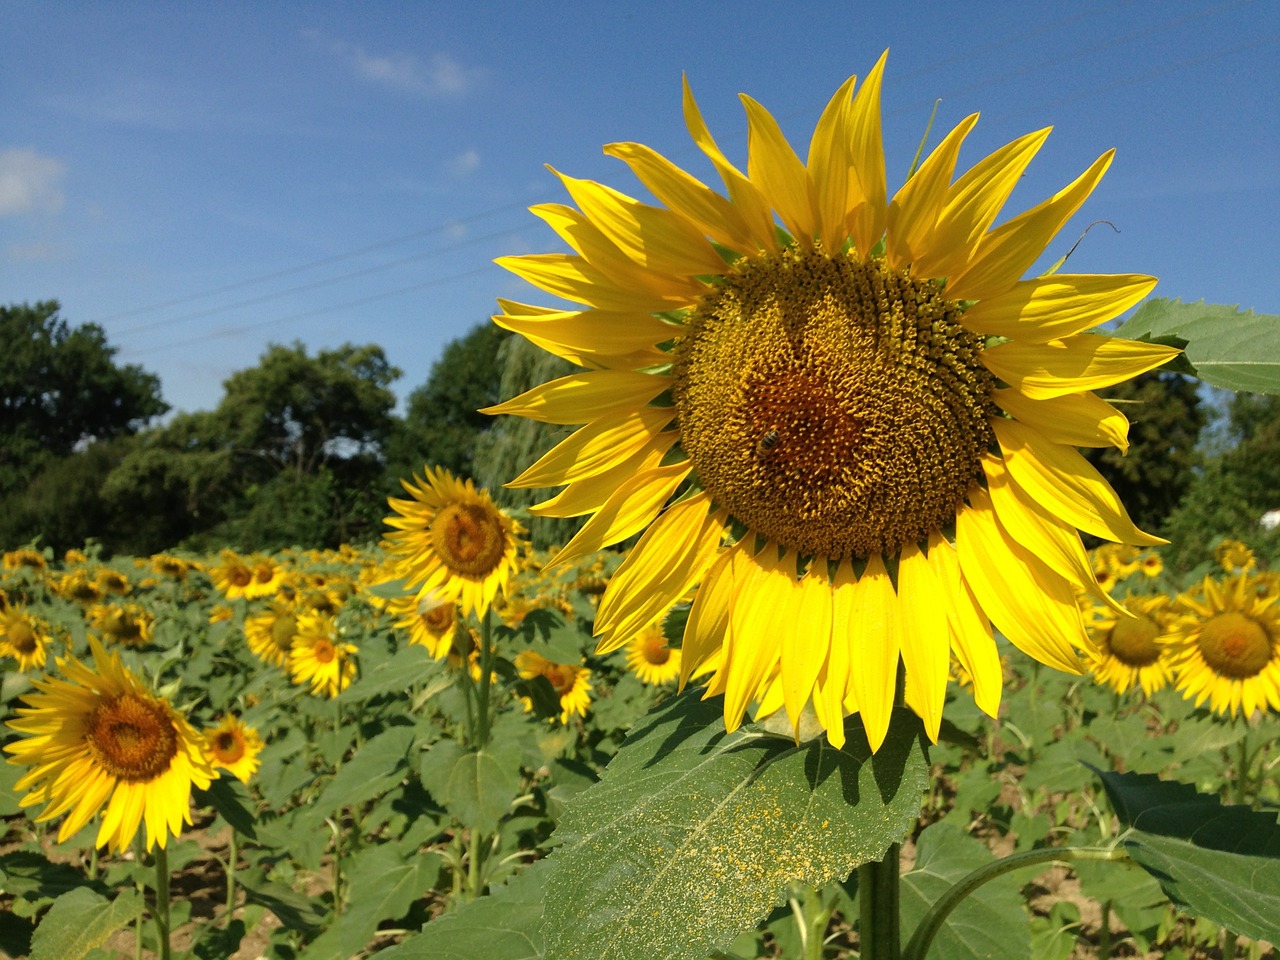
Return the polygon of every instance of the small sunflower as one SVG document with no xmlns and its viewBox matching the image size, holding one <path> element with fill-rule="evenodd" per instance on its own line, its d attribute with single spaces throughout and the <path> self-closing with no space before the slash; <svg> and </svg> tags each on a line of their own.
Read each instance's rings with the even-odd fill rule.
<svg viewBox="0 0 1280 960">
<path fill-rule="evenodd" d="M 298 628 L 289 656 L 289 669 L 294 684 L 310 683 L 312 694 L 333 698 L 348 687 L 356 675 L 356 645 L 341 641 L 333 617 L 321 614 L 304 614 L 298 617 Z"/>
<path fill-rule="evenodd" d="M 47 649 L 53 640 L 48 623 L 16 605 L 6 607 L 0 606 L 0 656 L 11 656 L 17 660 L 19 670 L 24 672 L 43 668 L 47 659 Z"/>
<path fill-rule="evenodd" d="M 194 567 L 191 561 L 168 554 L 155 554 L 150 557 L 149 563 L 151 570 L 158 575 L 174 580 L 183 580 Z"/>
<path fill-rule="evenodd" d="M 254 583 L 254 571 L 247 561 L 233 551 L 227 550 L 220 555 L 220 563 L 209 570 L 209 575 L 214 585 L 228 600 L 243 599 L 247 597 L 248 591 Z"/>
<path fill-rule="evenodd" d="M 420 595 L 411 595 L 391 600 L 387 605 L 387 612 L 396 618 L 394 627 L 409 632 L 409 643 L 424 646 L 435 660 L 444 659 L 451 651 L 458 628 L 457 604 L 452 601 L 444 601 L 436 594 L 430 592 Z"/>
<path fill-rule="evenodd" d="M 25 570 L 41 572 L 47 568 L 47 562 L 43 554 L 34 550 L 24 548 L 3 553 L 3 567 L 7 570 Z"/>
<path fill-rule="evenodd" d="M 630 142 L 607 146 L 662 205 L 647 205 L 603 184 L 558 174 L 575 205 L 547 204 L 532 208 L 573 251 L 501 258 L 498 263 L 550 294 L 583 306 L 570 310 L 503 301 L 495 323 L 584 368 L 484 411 L 580 427 L 509 484 L 517 488 L 565 487 L 530 513 L 556 517 L 591 515 L 554 562 L 565 563 L 635 535 L 641 538 L 607 585 L 595 623 L 602 654 L 617 649 L 699 583 L 682 644 L 682 681 L 724 649 L 706 695 L 724 695 L 725 726 L 734 730 L 766 681 L 779 670 L 784 709 L 793 726 L 810 703 L 833 745 L 844 744 L 843 716 L 859 710 L 873 750 L 887 733 L 899 668 L 930 738 L 938 736 L 952 652 L 971 670 L 978 706 L 994 716 L 1003 683 L 991 626 L 1036 660 L 1078 674 L 1087 640 L 1074 589 L 1102 596 L 1079 534 L 1144 546 L 1163 542 L 1135 528 L 1114 490 L 1074 447 L 1127 447 L 1127 420 L 1093 392 L 1159 366 L 1178 354 L 1173 348 L 1090 333 L 1141 300 L 1156 283 L 1148 276 L 1049 274 L 1022 279 L 1111 165 L 1110 150 L 1044 203 L 992 226 L 1050 130 L 1020 136 L 953 180 L 960 148 L 978 116 L 964 119 L 890 198 L 879 121 L 883 57 L 859 88 L 847 80 L 824 109 L 803 161 L 765 108 L 744 95 L 748 129 L 745 174 L 720 151 L 686 85 L 683 110 L 691 136 L 724 181 L 726 194 L 716 192 L 648 147 Z"/>
<path fill-rule="evenodd" d="M 1169 685 L 1171 677 L 1166 647 L 1162 640 L 1170 619 L 1171 599 L 1164 595 L 1130 595 L 1121 602 L 1129 616 L 1104 607 L 1096 608 L 1095 618 L 1089 626 L 1090 648 L 1086 651 L 1094 678 L 1098 683 L 1108 685 L 1118 693 L 1124 693 L 1138 685 L 1146 696 Z"/>
<path fill-rule="evenodd" d="M 64 574 L 59 580 L 56 589 L 57 593 L 65 599 L 86 605 L 90 605 L 100 603 L 104 597 L 104 590 L 81 569 Z"/>
<path fill-rule="evenodd" d="M 1160 576 L 1164 569 L 1163 564 L 1163 560 L 1160 554 L 1154 551 L 1146 551 L 1141 557 L 1138 562 L 1140 571 L 1148 578 L 1154 578 Z"/>
<path fill-rule="evenodd" d="M 209 624 L 225 622 L 233 618 L 234 612 L 231 607 L 224 604 L 216 604 L 210 608 L 208 619 Z"/>
<path fill-rule="evenodd" d="M 436 592 L 442 599 L 459 602 L 465 615 L 485 613 L 498 593 L 505 593 L 521 543 L 522 528 L 495 505 L 487 490 L 477 489 L 471 480 L 458 480 L 447 469 L 427 467 L 423 477 L 401 482 L 413 499 L 389 499 L 388 503 L 396 513 L 383 521 L 396 530 L 385 537 L 390 551 L 400 562 L 400 572 L 409 588 L 419 588 L 420 593 Z"/>
<path fill-rule="evenodd" d="M 74 548 L 72 548 L 65 551 L 64 556 L 64 565 L 71 566 L 81 565 L 88 562 L 88 558 L 85 552 Z"/>
<path fill-rule="evenodd" d="M 245 587 L 245 599 L 258 599 L 275 594 L 284 580 L 287 571 L 270 557 L 263 555 L 255 555 L 245 560 L 252 574 L 250 582 Z"/>
<path fill-rule="evenodd" d="M 298 613 L 294 608 L 278 602 L 272 604 L 268 609 L 245 618 L 244 629 L 246 640 L 252 652 L 266 663 L 285 669 L 289 668 L 289 656 L 298 632 Z"/>
<path fill-rule="evenodd" d="M 94 578 L 95 582 L 104 592 L 122 596 L 129 594 L 132 589 L 132 585 L 128 577 L 118 571 L 104 567 L 97 571 Z"/>
<path fill-rule="evenodd" d="M 1194 698 L 1197 707 L 1207 699 L 1212 710 L 1219 715 L 1250 715 L 1256 710 L 1280 711 L 1280 602 L 1280 594 L 1259 591 L 1257 579 L 1242 573 L 1222 583 L 1207 577 L 1200 586 L 1199 596 L 1187 592 L 1176 599 L 1177 614 L 1169 629 L 1170 657 L 1176 685 L 1186 699 Z"/>
<path fill-rule="evenodd" d="M 1215 548 L 1214 557 L 1228 575 L 1246 572 L 1255 568 L 1257 563 L 1256 558 L 1252 550 L 1242 541 L 1230 539 L 1225 539 Z"/>
<path fill-rule="evenodd" d="M 206 753 L 212 766 L 217 769 L 225 769 L 246 785 L 260 766 L 259 755 L 263 747 L 263 742 L 257 730 L 242 723 L 239 718 L 229 714 L 220 719 L 215 726 L 204 731 Z"/>
<path fill-rule="evenodd" d="M 515 665 L 522 679 L 533 679 L 541 675 L 548 680 L 558 698 L 561 711 L 559 718 L 562 723 L 568 723 L 572 716 L 584 716 L 591 703 L 591 694 L 590 670 L 586 667 L 554 662 L 533 651 L 522 651 L 515 656 Z"/>
<path fill-rule="evenodd" d="M 189 803 L 192 786 L 207 788 L 215 775 L 204 752 L 203 739 L 168 701 L 149 692 L 133 673 L 122 666 L 118 654 L 106 651 L 92 635 L 89 641 L 94 660 L 92 669 L 71 656 L 56 662 L 66 679 L 48 677 L 34 682 L 37 692 L 23 697 L 26 705 L 17 709 L 18 717 L 7 724 L 24 736 L 4 747 L 11 763 L 33 767 L 15 784 L 15 791 L 28 791 L 20 802 L 23 807 L 45 804 L 37 823 L 67 814 L 57 836 L 60 843 L 74 835 L 99 812 L 103 814 L 95 846 L 107 845 L 114 853 L 126 849 L 145 822 L 147 850 L 179 834 L 183 823 L 191 824 Z"/>
<path fill-rule="evenodd" d="M 112 643 L 130 647 L 143 647 L 151 642 L 153 634 L 154 616 L 144 608 L 134 603 L 117 604 L 113 603 L 92 605 L 85 614 L 89 627 L 103 639 Z"/>
<path fill-rule="evenodd" d="M 644 684 L 661 685 L 679 679 L 681 652 L 678 648 L 670 648 L 661 623 L 653 623 L 641 630 L 627 645 L 627 666 Z"/>
</svg>

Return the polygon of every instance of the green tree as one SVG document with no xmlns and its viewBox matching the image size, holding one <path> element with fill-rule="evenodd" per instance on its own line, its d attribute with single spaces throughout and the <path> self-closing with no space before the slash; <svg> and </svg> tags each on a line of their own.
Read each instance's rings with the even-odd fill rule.
<svg viewBox="0 0 1280 960">
<path fill-rule="evenodd" d="M 478 409 L 498 403 L 502 398 L 502 368 L 499 357 L 503 344 L 512 335 L 491 323 L 478 325 L 468 334 L 447 344 L 440 358 L 432 366 L 428 380 L 412 392 L 407 399 L 406 415 L 388 446 L 388 470 L 392 477 L 407 477 L 428 465 L 445 467 L 460 476 L 475 478 L 475 451 L 477 439 L 493 427 L 495 418 L 479 413 Z"/>
<path fill-rule="evenodd" d="M 118 365 L 114 359 L 117 349 L 108 344 L 104 330 L 93 323 L 72 327 L 58 315 L 59 302 L 51 301 L 0 307 L 0 341 L 5 347 L 5 363 L 0 366 L 0 495 L 20 489 L 49 462 L 69 456 L 89 443 L 133 434 L 169 409 L 160 396 L 159 378 L 136 365 Z"/>
</svg>

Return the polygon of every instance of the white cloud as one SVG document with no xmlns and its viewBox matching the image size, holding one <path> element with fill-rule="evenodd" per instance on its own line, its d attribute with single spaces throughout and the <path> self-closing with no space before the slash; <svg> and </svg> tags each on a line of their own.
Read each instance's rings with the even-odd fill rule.
<svg viewBox="0 0 1280 960">
<path fill-rule="evenodd" d="M 11 148 L 0 152 L 0 216 L 30 213 L 57 213 L 61 208 L 65 199 L 60 185 L 67 168 L 65 164 L 56 158 L 45 156 L 30 148 Z"/>
<path fill-rule="evenodd" d="M 327 42 L 315 31 L 305 33 L 310 40 L 320 42 L 331 53 L 347 63 L 358 77 L 401 91 L 429 97 L 457 96 L 466 92 L 478 75 L 478 71 L 467 69 L 446 54 L 437 53 L 424 60 L 414 55 L 400 52 L 372 53 L 359 46 L 339 40 Z"/>
<path fill-rule="evenodd" d="M 476 149 L 469 149 L 454 157 L 447 163 L 448 172 L 455 177 L 461 178 L 467 176 L 476 170 L 480 164 L 480 157 Z"/>
</svg>

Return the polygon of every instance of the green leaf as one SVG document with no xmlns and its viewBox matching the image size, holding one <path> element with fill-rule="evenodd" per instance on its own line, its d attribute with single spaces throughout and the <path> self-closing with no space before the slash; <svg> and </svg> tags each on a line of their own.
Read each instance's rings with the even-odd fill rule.
<svg viewBox="0 0 1280 960">
<path fill-rule="evenodd" d="M 237 874 L 239 884 L 244 891 L 246 902 L 259 904 L 272 912 L 286 928 L 310 934 L 315 933 L 325 920 L 325 911 L 312 899 L 281 884 L 267 879 L 261 868 L 253 868 Z"/>
<path fill-rule="evenodd" d="M 193 794 L 197 806 L 209 805 L 237 832 L 250 839 L 256 839 L 256 818 L 253 801 L 243 783 L 226 772 L 212 783 L 207 790 L 196 789 Z"/>
<path fill-rule="evenodd" d="M 859 864 L 880 858 L 916 822 L 928 776 L 918 719 L 900 710 L 880 751 L 872 758 L 859 720 L 851 720 L 846 750 L 834 750 L 823 738 L 800 745 L 750 727 L 726 735 L 720 701 L 703 702 L 692 692 L 667 702 L 638 725 L 595 785 L 582 792 L 562 817 L 556 836 L 562 845 L 549 859 L 544 927 L 548 953 L 560 959 L 704 958 L 765 917 L 791 879 L 817 887 L 846 876 Z"/>
<path fill-rule="evenodd" d="M 1217 798 L 1200 794 L 1190 785 L 1164 781 L 1150 774 L 1119 773 L 1097 772 L 1122 822 L 1130 828 L 1122 840 L 1132 859 L 1155 877 L 1168 897 L 1187 910 L 1248 937 L 1280 943 L 1280 828 L 1274 815 L 1238 806 L 1223 806 Z"/>
<path fill-rule="evenodd" d="M 392 844 L 365 847 L 348 866 L 343 886 L 349 891 L 349 901 L 340 919 L 300 954 L 299 960 L 345 960 L 358 954 L 370 942 L 380 922 L 404 916 L 415 901 L 433 885 L 441 863 L 438 855 L 414 857 L 406 861 Z"/>
<path fill-rule="evenodd" d="M 66 892 L 55 901 L 33 933 L 30 960 L 78 960 L 103 943 L 116 931 L 135 919 L 142 908 L 142 896 L 135 890 L 123 889 L 114 900 L 110 900 L 84 887 Z"/>
<path fill-rule="evenodd" d="M 352 758 L 343 765 L 316 802 L 315 809 L 323 815 L 328 815 L 348 805 L 363 803 L 373 799 L 403 779 L 407 762 L 407 755 L 415 736 L 413 728 L 405 726 L 394 726 L 373 737 L 361 746 Z"/>
<path fill-rule="evenodd" d="M 1011 875 L 1004 875 L 983 885 L 966 898 L 949 915 L 933 941 L 928 955 L 931 960 L 961 960 L 1031 956 L 1031 930 L 1020 892 L 1020 882 Z M 918 838 L 915 867 L 901 877 L 901 911 L 902 939 L 905 943 L 935 902 L 954 884 L 973 870 L 992 862 L 995 858 L 985 845 L 951 824 L 935 823 L 924 830 Z"/>
<path fill-rule="evenodd" d="M 420 771 L 424 785 L 455 819 L 464 825 L 484 834 L 493 834 L 519 790 L 521 749 L 518 744 L 492 743 L 487 749 L 476 751 L 466 750 L 454 741 L 439 741 L 424 755 Z"/>
<path fill-rule="evenodd" d="M 366 701 L 376 696 L 389 693 L 402 694 L 427 678 L 440 671 L 440 666 L 421 645 L 405 645 L 389 658 L 362 673 L 361 677 L 343 693 L 344 702 L 353 703 Z"/>
<path fill-rule="evenodd" d="M 417 934 L 408 938 L 400 944 L 378 953 L 379 960 L 540 960 L 543 956 L 543 939 L 538 929 L 543 911 L 545 860 L 525 870 L 503 886 L 495 889 L 488 895 L 461 906 L 456 912 L 445 914 L 430 922 Z"/>
<path fill-rule="evenodd" d="M 1280 394 L 1280 316 L 1241 312 L 1234 306 L 1185 303 L 1177 299 L 1154 298 L 1145 302 L 1113 335 L 1130 339 L 1168 343 L 1184 347 L 1186 359 L 1197 377 L 1214 386 L 1229 390 Z"/>
</svg>

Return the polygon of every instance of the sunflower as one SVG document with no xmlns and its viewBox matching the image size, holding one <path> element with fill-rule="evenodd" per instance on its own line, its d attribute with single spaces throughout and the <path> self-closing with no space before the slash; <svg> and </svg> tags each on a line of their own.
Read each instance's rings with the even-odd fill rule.
<svg viewBox="0 0 1280 960">
<path fill-rule="evenodd" d="M 167 554 L 155 554 L 150 557 L 149 563 L 151 570 L 157 574 L 175 580 L 183 580 L 195 566 L 192 562 L 182 558 Z"/>
<path fill-rule="evenodd" d="M 206 753 L 212 766 L 216 768 L 225 769 L 246 785 L 260 766 L 259 755 L 263 747 L 263 741 L 255 728 L 245 725 L 235 716 L 228 714 L 220 719 L 217 725 L 203 732 Z"/>
<path fill-rule="evenodd" d="M 255 555 L 247 559 L 246 564 L 251 571 L 251 579 L 244 589 L 245 599 L 258 599 L 273 595 L 279 588 L 285 577 L 285 570 L 267 555 Z"/>
<path fill-rule="evenodd" d="M 1227 574 L 1241 573 L 1254 569 L 1257 562 L 1253 551 L 1242 541 L 1230 539 L 1225 539 L 1215 548 L 1214 557 L 1216 562 L 1220 564 Z"/>
<path fill-rule="evenodd" d="M 38 572 L 43 571 L 47 568 L 47 562 L 43 554 L 34 550 L 25 548 L 3 553 L 3 567 L 7 570 L 29 570 Z"/>
<path fill-rule="evenodd" d="M 1245 573 L 1224 582 L 1206 578 L 1200 586 L 1199 596 L 1189 593 L 1179 595 L 1176 601 L 1177 615 L 1169 629 L 1170 657 L 1176 685 L 1186 699 L 1194 698 L 1197 707 L 1207 699 L 1214 713 L 1247 716 L 1260 709 L 1280 710 L 1280 594 L 1258 589 L 1258 579 Z"/>
<path fill-rule="evenodd" d="M 572 715 L 584 716 L 591 702 L 590 670 L 585 667 L 554 662 L 533 651 L 523 651 L 517 654 L 514 662 L 520 676 L 525 679 L 534 679 L 540 676 L 545 677 L 551 685 L 558 699 L 561 710 L 559 718 L 562 723 L 568 723 Z M 531 701 L 526 699 L 526 709 L 532 709 Z"/>
<path fill-rule="evenodd" d="M 118 571 L 108 568 L 101 568 L 96 573 L 94 579 L 96 584 L 105 592 L 122 596 L 131 593 L 132 586 L 128 577 Z"/>
<path fill-rule="evenodd" d="M 207 788 L 214 776 L 200 736 L 168 701 L 151 693 L 120 661 L 118 654 L 107 651 L 90 635 L 94 669 L 69 656 L 56 662 L 66 679 L 48 678 L 34 681 L 37 692 L 23 697 L 27 706 L 17 708 L 18 718 L 7 723 L 24 737 L 5 746 L 12 763 L 33 767 L 15 784 L 16 791 L 28 791 L 20 802 L 22 806 L 46 805 L 36 819 L 40 823 L 68 813 L 57 835 L 60 843 L 77 833 L 96 813 L 103 812 L 95 846 L 108 845 L 114 853 L 127 848 L 145 821 L 147 850 L 157 843 L 164 848 L 170 834 L 177 836 L 184 822 L 191 824 L 189 801 L 192 786 Z"/>
<path fill-rule="evenodd" d="M 294 684 L 310 683 L 312 693 L 332 698 L 348 687 L 356 675 L 355 644 L 339 641 L 337 627 L 332 617 L 322 614 L 303 614 L 298 617 L 297 631 L 289 656 L 289 670 Z"/>
<path fill-rule="evenodd" d="M 992 624 L 1030 656 L 1075 673 L 1087 639 L 1073 587 L 1101 595 L 1078 533 L 1145 546 L 1163 541 L 1137 530 L 1111 487 L 1074 446 L 1127 447 L 1126 418 L 1091 392 L 1161 365 L 1178 351 L 1088 332 L 1138 302 L 1156 283 L 1150 276 L 1053 274 L 1021 279 L 1108 169 L 1111 151 L 1041 205 L 991 228 L 1005 201 L 1050 131 L 1030 133 L 999 149 L 952 182 L 959 149 L 978 117 L 962 120 L 891 198 L 887 194 L 880 126 L 881 58 L 856 93 L 852 78 L 831 98 L 802 162 L 765 109 L 747 96 L 748 156 L 745 174 L 721 153 L 686 86 L 683 108 L 691 135 L 726 183 L 725 197 L 642 144 L 606 146 L 664 206 L 646 205 L 602 184 L 558 175 L 578 208 L 551 203 L 533 208 L 574 252 L 501 258 L 498 263 L 549 293 L 584 306 L 571 310 L 506 302 L 494 322 L 587 369 L 543 385 L 486 411 L 581 427 L 510 483 L 514 487 L 566 487 L 530 513 L 558 517 L 592 515 L 556 559 L 565 562 L 643 532 L 608 586 L 595 623 L 602 654 L 623 644 L 700 582 L 683 641 L 682 681 L 723 646 L 726 653 L 706 695 L 722 694 L 730 730 L 776 667 L 792 725 L 810 701 L 832 744 L 843 744 L 843 715 L 860 710 L 873 749 L 886 735 L 900 663 L 931 738 L 938 734 L 952 649 L 973 674 L 978 706 L 994 715 L 1002 686 Z"/>
<path fill-rule="evenodd" d="M 245 560 L 233 551 L 225 549 L 220 556 L 220 563 L 209 570 L 209 574 L 214 586 L 229 600 L 246 598 L 247 592 L 254 582 L 254 570 Z"/>
<path fill-rule="evenodd" d="M 244 628 L 245 636 L 251 651 L 266 663 L 282 668 L 288 668 L 289 656 L 298 632 L 298 612 L 289 606 L 276 601 L 267 610 L 245 617 Z"/>
<path fill-rule="evenodd" d="M 85 552 L 74 548 L 70 548 L 64 552 L 64 564 L 67 566 L 74 566 L 84 564 L 88 562 L 88 557 Z"/>
<path fill-rule="evenodd" d="M 1140 571 L 1148 578 L 1154 578 L 1160 576 L 1163 571 L 1163 560 L 1160 554 L 1154 551 L 1145 551 L 1138 562 Z"/>
<path fill-rule="evenodd" d="M 681 651 L 670 647 L 661 624 L 656 622 L 647 626 L 627 643 L 627 666 L 644 684 L 661 685 L 677 679 L 680 673 Z"/>
<path fill-rule="evenodd" d="M 100 603 L 104 596 L 103 589 L 96 583 L 82 570 L 78 570 L 62 575 L 55 589 L 58 594 L 65 599 L 84 604 L 90 605 Z"/>
<path fill-rule="evenodd" d="M 1166 647 L 1162 640 L 1170 619 L 1171 599 L 1164 595 L 1131 595 L 1121 601 L 1126 613 L 1120 614 L 1107 608 L 1098 608 L 1094 620 L 1089 626 L 1090 649 L 1086 650 L 1092 675 L 1098 683 L 1108 685 L 1118 693 L 1125 693 L 1136 685 L 1148 696 L 1169 684 L 1171 677 Z"/>
<path fill-rule="evenodd" d="M 43 668 L 47 659 L 47 649 L 52 640 L 49 624 L 18 606 L 0 606 L 0 656 L 11 656 L 17 660 L 19 670 L 24 671 Z"/>
<path fill-rule="evenodd" d="M 144 647 L 152 641 L 154 617 L 149 611 L 134 603 L 116 604 L 95 604 L 86 611 L 86 618 L 91 629 L 104 639 L 116 644 L 132 647 Z"/>
<path fill-rule="evenodd" d="M 396 618 L 394 626 L 409 633 L 409 643 L 424 646 L 433 658 L 438 660 L 446 657 L 451 650 L 458 626 L 457 605 L 452 601 L 443 601 L 434 591 L 419 595 L 411 595 L 391 600 L 387 605 L 387 612 Z"/>
<path fill-rule="evenodd" d="M 496 506 L 487 490 L 477 490 L 471 480 L 458 480 L 447 469 L 427 467 L 423 477 L 401 482 L 412 500 L 388 499 L 394 514 L 383 521 L 396 530 L 385 538 L 390 552 L 400 560 L 399 572 L 409 588 L 418 587 L 422 595 L 434 591 L 442 600 L 459 602 L 465 615 L 484 613 L 499 592 L 505 593 L 520 545 L 521 527 Z"/>
</svg>

